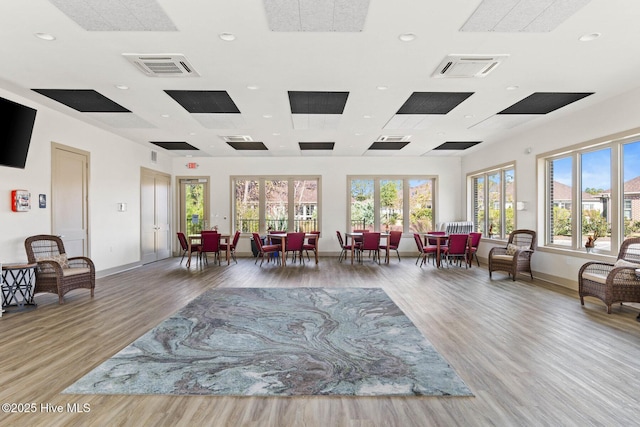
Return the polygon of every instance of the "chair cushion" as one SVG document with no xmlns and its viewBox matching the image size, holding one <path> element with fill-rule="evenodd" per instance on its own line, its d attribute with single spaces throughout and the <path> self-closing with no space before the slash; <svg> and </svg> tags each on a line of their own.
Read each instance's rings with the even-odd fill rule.
<svg viewBox="0 0 640 427">
<path fill-rule="evenodd" d="M 517 250 L 528 250 L 529 248 L 529 246 L 518 246 L 514 244 L 508 244 L 506 250 L 506 254 L 511 256 L 515 254 Z"/>
<path fill-rule="evenodd" d="M 65 268 L 67 269 L 63 269 L 63 276 L 67 277 L 82 274 L 86 274 L 90 273 L 91 270 L 88 268 Z"/>
<path fill-rule="evenodd" d="M 584 279 L 603 284 L 606 284 L 607 276 L 608 275 L 592 273 L 586 273 L 586 272 L 582 274 L 582 278 Z"/>
<path fill-rule="evenodd" d="M 61 254 L 42 257 L 37 257 L 36 260 L 37 262 L 44 261 L 54 261 L 58 263 L 64 269 L 69 269 L 70 267 L 68 261 L 68 259 L 66 253 Z"/>
<path fill-rule="evenodd" d="M 509 255 L 495 254 L 497 255 L 492 255 L 492 259 L 497 260 L 499 260 L 509 262 L 513 261 L 513 255 Z"/>
<path fill-rule="evenodd" d="M 625 270 L 620 272 L 616 275 L 616 279 L 629 280 L 636 280 L 635 269 L 640 268 L 640 264 L 627 261 L 623 259 L 618 259 L 614 264 L 614 268 L 624 267 L 628 268 L 632 268 L 635 270 Z"/>
</svg>

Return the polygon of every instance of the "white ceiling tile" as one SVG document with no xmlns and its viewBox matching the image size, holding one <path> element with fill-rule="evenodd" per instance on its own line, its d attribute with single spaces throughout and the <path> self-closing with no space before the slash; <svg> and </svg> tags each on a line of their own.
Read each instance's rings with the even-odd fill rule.
<svg viewBox="0 0 640 427">
<path fill-rule="evenodd" d="M 385 130 L 404 129 L 426 129 L 433 125 L 438 120 L 442 118 L 426 115 L 400 114 L 396 114 L 390 119 L 384 127 Z"/>
<path fill-rule="evenodd" d="M 244 128 L 246 124 L 241 114 L 217 113 L 195 113 L 190 115 L 206 128 L 215 129 L 239 129 Z"/>
<path fill-rule="evenodd" d="M 177 31 L 175 25 L 155 0 L 112 0 L 108 1 L 100 0 L 48 0 L 55 6 L 84 29 L 90 31 Z"/>
<path fill-rule="evenodd" d="M 468 129 L 479 130 L 508 130 L 534 119 L 542 117 L 540 115 L 524 115 L 516 114 L 518 115 L 505 114 L 501 114 L 490 116 L 490 117 L 469 127 Z"/>
<path fill-rule="evenodd" d="M 115 128 L 128 129 L 147 129 L 156 128 L 156 126 L 144 120 L 138 116 L 132 113 L 84 113 L 85 115 Z"/>
</svg>

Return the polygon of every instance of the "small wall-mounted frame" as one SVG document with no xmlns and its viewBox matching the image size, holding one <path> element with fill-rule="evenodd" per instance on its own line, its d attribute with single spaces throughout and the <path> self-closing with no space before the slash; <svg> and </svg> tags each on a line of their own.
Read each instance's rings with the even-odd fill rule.
<svg viewBox="0 0 640 427">
<path fill-rule="evenodd" d="M 117 203 L 117 211 L 120 212 L 125 212 L 127 209 L 127 204 L 125 203 Z"/>
<path fill-rule="evenodd" d="M 12 190 L 11 194 L 11 198 L 12 210 L 15 212 L 25 212 L 31 210 L 31 198 L 30 193 L 26 190 Z"/>
<path fill-rule="evenodd" d="M 39 208 L 46 208 L 46 195 L 44 194 L 39 194 Z"/>
<path fill-rule="evenodd" d="M 517 202 L 516 203 L 516 210 L 520 211 L 527 210 L 527 202 L 523 201 L 519 201 Z"/>
</svg>

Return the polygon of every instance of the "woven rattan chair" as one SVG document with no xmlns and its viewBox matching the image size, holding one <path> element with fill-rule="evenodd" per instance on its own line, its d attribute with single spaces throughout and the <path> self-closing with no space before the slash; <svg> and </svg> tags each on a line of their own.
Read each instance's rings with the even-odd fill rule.
<svg viewBox="0 0 640 427">
<path fill-rule="evenodd" d="M 72 290 L 82 288 L 90 289 L 91 297 L 94 297 L 95 281 L 95 269 L 93 261 L 86 257 L 67 257 L 62 240 L 58 236 L 48 235 L 38 235 L 29 237 L 25 241 L 25 247 L 29 263 L 37 263 L 34 294 L 45 292 L 57 294 L 60 304 L 64 304 L 64 295 Z"/>
<path fill-rule="evenodd" d="M 494 247 L 490 250 L 488 258 L 490 278 L 493 271 L 506 271 L 512 278 L 515 282 L 518 273 L 529 273 L 532 279 L 531 260 L 533 254 L 536 248 L 536 232 L 532 230 L 519 229 L 521 230 L 514 230 L 509 236 L 507 247 Z"/>
<path fill-rule="evenodd" d="M 626 239 L 621 245 L 616 263 L 588 262 L 581 267 L 578 274 L 580 303 L 584 306 L 584 296 L 590 296 L 598 298 L 604 302 L 607 308 L 607 313 L 611 314 L 611 304 L 618 302 L 640 302 L 640 281 L 635 274 L 635 269 L 640 267 L 640 237 Z"/>
</svg>

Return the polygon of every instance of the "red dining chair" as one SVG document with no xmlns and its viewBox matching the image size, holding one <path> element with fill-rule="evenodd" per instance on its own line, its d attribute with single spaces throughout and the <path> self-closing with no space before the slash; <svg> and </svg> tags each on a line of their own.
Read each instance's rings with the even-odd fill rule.
<svg viewBox="0 0 640 427">
<path fill-rule="evenodd" d="M 387 256 L 389 251 L 394 250 L 396 251 L 398 259 L 400 262 L 400 257 L 398 249 L 402 236 L 402 231 L 390 231 L 387 240 L 389 244 L 381 245 L 380 248 L 381 250 L 385 250 Z M 384 261 L 389 262 L 388 258 Z M 388 251 L 386 250 L 388 246 Z"/>
<path fill-rule="evenodd" d="M 182 232 L 178 232 L 177 235 L 181 248 L 182 253 L 182 257 L 180 263 L 181 264 L 184 259 L 184 257 L 188 254 L 189 250 L 189 247 L 188 242 L 184 233 Z M 197 253 L 199 259 L 199 256 L 201 245 L 199 244 L 192 244 L 192 254 Z"/>
<path fill-rule="evenodd" d="M 292 261 L 295 263 L 298 254 L 302 263 L 304 264 L 304 258 L 302 254 L 304 247 L 305 232 L 288 232 L 286 239 L 285 252 L 284 257 L 290 252 L 292 253 Z"/>
<path fill-rule="evenodd" d="M 266 255 L 279 254 L 281 250 L 281 244 L 273 244 L 263 245 L 259 233 L 252 233 L 253 239 L 258 253 L 254 264 L 257 263 L 257 259 L 261 257 L 261 262 L 260 266 L 262 266 Z M 278 256 L 278 260 L 280 261 L 280 257 Z"/>
<path fill-rule="evenodd" d="M 303 245 L 303 249 L 304 249 L 307 256 L 307 259 L 310 260 L 309 255 L 309 250 L 312 250 L 317 257 L 317 240 L 320 236 L 320 232 L 318 231 L 311 231 L 310 234 L 314 234 L 318 237 L 311 237 L 307 238 L 307 243 Z"/>
<path fill-rule="evenodd" d="M 345 245 L 344 240 L 340 231 L 336 231 L 337 237 L 338 240 L 341 248 L 341 252 L 339 256 L 339 262 L 342 262 L 342 260 L 346 259 L 347 254 L 347 250 L 349 252 L 356 249 L 355 243 Z"/>
<path fill-rule="evenodd" d="M 235 255 L 236 247 L 238 243 L 241 233 L 240 231 L 236 231 L 233 238 L 231 243 L 221 243 L 220 246 L 220 250 L 227 252 L 227 246 L 231 256 L 237 264 L 237 260 Z"/>
<path fill-rule="evenodd" d="M 441 247 L 441 252 L 444 256 L 449 266 L 454 259 L 458 265 L 463 260 L 467 269 L 468 265 L 469 244 L 470 238 L 468 234 L 450 234 L 448 237 L 448 245 L 444 248 Z"/>
<path fill-rule="evenodd" d="M 216 231 L 205 231 L 204 229 L 201 233 L 202 238 L 200 252 L 202 257 L 204 257 L 204 261 L 208 264 L 208 260 L 207 253 L 214 253 L 214 263 L 216 258 L 220 266 L 220 234 Z"/>
<path fill-rule="evenodd" d="M 368 251 L 373 252 L 373 259 L 374 263 L 377 259 L 378 264 L 380 264 L 380 232 L 364 232 L 363 235 L 362 242 L 360 246 L 360 251 Z M 362 255 L 359 260 L 362 261 Z"/>
<path fill-rule="evenodd" d="M 480 266 L 479 260 L 477 257 L 477 252 L 480 242 L 483 233 L 477 232 L 473 232 L 469 234 L 471 240 L 469 249 L 470 253 L 469 252 L 468 262 L 471 267 L 473 258 L 475 258 L 478 266 Z"/>
<path fill-rule="evenodd" d="M 416 262 L 416 266 L 418 261 L 418 260 L 422 259 L 422 262 L 420 263 L 420 267 L 426 263 L 426 258 L 429 256 L 434 256 L 437 252 L 437 246 L 433 245 L 424 245 L 421 237 L 419 233 L 414 233 L 414 239 L 416 243 L 419 253 Z"/>
</svg>

